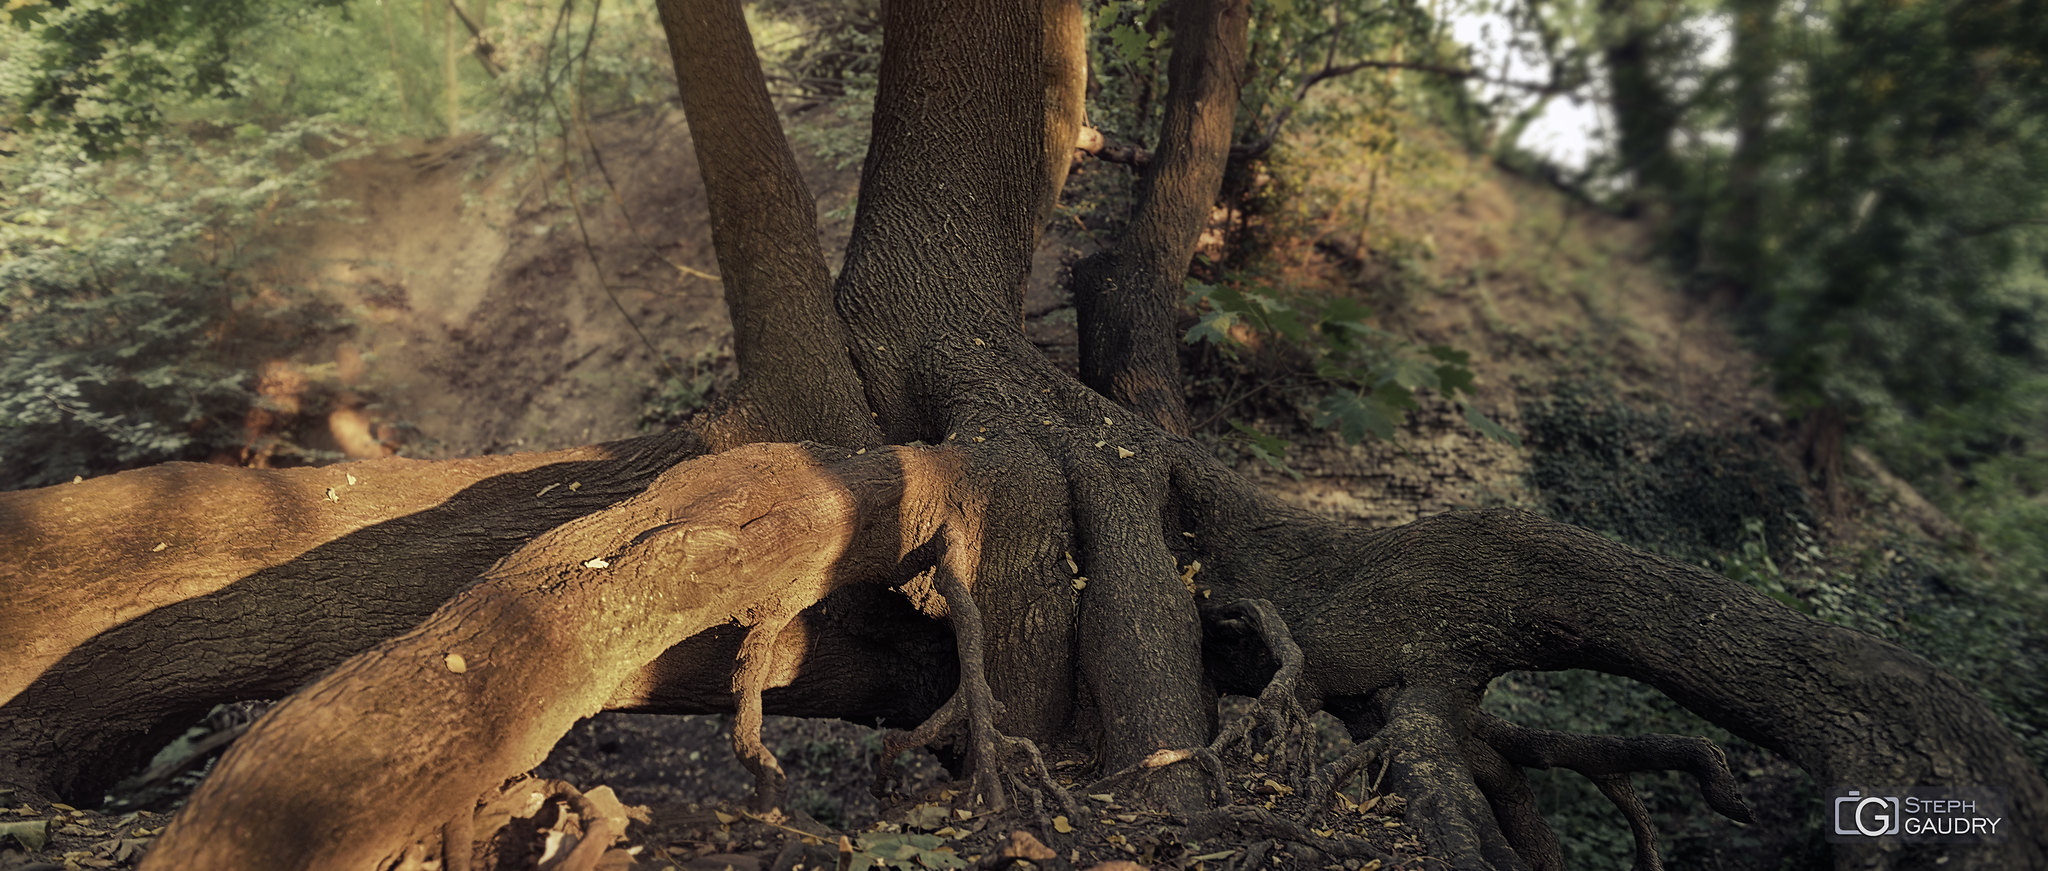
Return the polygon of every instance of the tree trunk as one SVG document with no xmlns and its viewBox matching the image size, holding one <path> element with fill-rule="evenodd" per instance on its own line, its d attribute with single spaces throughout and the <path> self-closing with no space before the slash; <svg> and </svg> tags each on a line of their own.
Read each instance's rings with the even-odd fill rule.
<svg viewBox="0 0 2048 871">
<path fill-rule="evenodd" d="M 1770 156 L 1770 137 L 1772 80 L 1778 69 L 1775 41 L 1778 0 L 1742 0 L 1735 4 L 1731 70 L 1734 78 L 1736 147 L 1730 159 L 1727 178 L 1726 209 L 1714 231 L 1722 270 L 1744 294 L 1754 289 L 1765 271 L 1766 247 L 1763 242 L 1769 232 L 1764 223 L 1764 176 Z"/>
<path fill-rule="evenodd" d="M 1608 76 L 1609 98 L 1617 126 L 1620 168 L 1633 182 L 1634 190 L 1629 199 L 1631 211 L 1639 210 L 1643 204 L 1683 191 L 1682 169 L 1670 147 L 1679 114 L 1656 70 L 1665 41 L 1663 11 L 1652 6 L 1658 0 L 1603 0 L 1601 10 L 1610 33 L 1601 52 Z"/>
<path fill-rule="evenodd" d="M 1247 0 L 1184 0 L 1174 11 L 1174 43 L 1159 147 L 1146 169 L 1129 226 L 1114 248 L 1076 265 L 1073 292 L 1080 331 L 1080 375 L 1084 383 L 1170 432 L 1186 434 L 1189 430 L 1179 360 L 1178 312 L 1189 262 L 1201 232 L 1209 225 L 1228 159 L 1247 50 L 1249 7 Z"/>
<path fill-rule="evenodd" d="M 818 240 L 814 201 L 803 183 L 774 108 L 738 0 L 663 0 L 659 3 L 709 204 L 713 236 L 734 327 L 735 357 L 742 373 L 735 399 L 722 406 L 710 435 L 714 449 L 755 441 L 810 440 L 863 447 L 879 445 L 879 433 L 866 411 L 860 380 L 849 362 L 846 331 L 830 310 L 829 274 Z"/>
</svg>

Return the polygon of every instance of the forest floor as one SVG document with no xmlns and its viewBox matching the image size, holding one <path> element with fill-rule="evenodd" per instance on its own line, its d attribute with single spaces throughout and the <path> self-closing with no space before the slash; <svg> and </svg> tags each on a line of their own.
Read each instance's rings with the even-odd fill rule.
<svg viewBox="0 0 2048 871">
<path fill-rule="evenodd" d="M 329 195 L 354 201 L 346 217 L 293 231 L 264 280 L 342 308 L 352 326 L 286 359 L 328 404 L 308 404 L 284 434 L 315 451 L 433 458 L 554 448 L 632 436 L 701 408 L 731 376 L 731 342 L 698 174 L 678 112 L 668 108 L 603 121 L 596 137 L 611 184 L 588 174 L 574 198 L 535 179 L 554 177 L 472 139 L 388 148 L 337 167 Z M 1258 253 L 1232 267 L 1307 296 L 1353 296 L 1380 312 L 1379 326 L 1424 345 L 1446 344 L 1471 353 L 1482 409 L 1510 429 L 1528 433 L 1565 385 L 1594 379 L 1619 407 L 1656 407 L 1674 429 L 1759 444 L 1771 463 L 1790 436 L 1716 300 L 1679 291 L 1657 264 L 1649 231 L 1500 170 L 1444 140 L 1408 147 L 1404 164 L 1361 153 L 1344 139 L 1304 136 L 1292 145 L 1292 196 L 1256 215 L 1219 215 L 1257 241 Z M 1393 442 L 1349 446 L 1314 428 L 1284 376 L 1285 357 L 1249 352 L 1234 361 L 1191 349 L 1194 415 L 1221 455 L 1292 502 L 1339 519 L 1381 527 L 1468 505 L 1549 505 L 1533 475 L 1536 448 L 1484 440 L 1447 403 L 1425 403 Z M 753 782 L 733 758 L 722 718 L 606 714 L 577 725 L 537 773 L 590 789 L 605 785 L 652 815 L 628 832 L 642 868 L 766 869 L 797 835 L 739 814 Z M 928 752 L 907 756 L 909 796 L 884 804 L 869 794 L 879 743 L 874 730 L 847 723 L 770 718 L 766 739 L 791 774 L 791 806 L 847 833 L 862 856 L 894 851 L 925 868 L 948 864 L 937 844 L 963 859 L 998 855 L 1012 829 L 955 806 L 965 799 Z M 1189 844 L 1171 819 L 1121 806 L 1114 791 L 1076 796 L 1087 812 L 1065 832 L 1038 830 L 1075 867 L 1126 859 L 1151 867 L 1361 867 L 1360 861 L 1284 854 L 1259 837 Z M 1063 288 L 1064 267 L 1115 232 L 1085 201 L 1128 186 L 1125 168 L 1090 162 L 1078 166 L 1065 209 L 1043 242 L 1027 297 L 1026 331 L 1055 361 L 1075 365 L 1075 325 Z M 28 804 L 0 794 L 0 822 L 54 819 L 52 841 L 30 855 L 0 843 L 0 868 L 126 868 L 167 819 L 158 812 L 110 813 Z M 1400 799 L 1355 793 L 1321 825 L 1365 837 L 1402 860 L 1384 867 L 1426 867 L 1423 849 L 1400 822 Z M 803 154 L 829 257 L 836 262 L 848 230 L 857 169 Z M 1237 418 L 1289 439 L 1293 478 L 1249 458 L 1223 436 Z M 1271 787 L 1256 758 L 1235 758 L 1228 779 L 1239 803 L 1283 808 L 1295 798 Z M 1328 755 L 1347 743 L 1334 720 L 1319 718 Z M 1069 775 L 1087 760 L 1063 759 L 1055 768 Z"/>
</svg>

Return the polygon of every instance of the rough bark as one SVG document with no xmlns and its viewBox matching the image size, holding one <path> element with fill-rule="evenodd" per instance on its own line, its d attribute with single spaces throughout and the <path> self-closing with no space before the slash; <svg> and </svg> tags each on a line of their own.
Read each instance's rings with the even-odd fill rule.
<svg viewBox="0 0 2048 871">
<path fill-rule="evenodd" d="M 146 860 L 144 868 L 372 868 L 471 808 L 476 798 L 509 775 L 536 765 L 575 721 L 600 711 L 635 674 L 675 644 L 737 617 L 745 625 L 794 601 L 817 602 L 838 586 L 907 580 L 903 558 L 918 551 L 956 512 L 959 451 L 892 448 L 861 455 L 792 445 L 755 445 L 695 460 L 670 468 L 642 494 L 561 526 L 527 544 L 412 630 L 344 663 L 270 712 L 229 752 Z"/>
<path fill-rule="evenodd" d="M 708 201 L 713 238 L 734 328 L 734 350 L 742 374 L 736 393 L 707 433 L 715 449 L 756 441 L 810 440 L 852 446 L 873 446 L 881 443 L 847 353 L 847 335 L 830 308 L 830 277 L 818 239 L 815 202 L 804 184 L 770 98 L 739 0 L 660 0 L 659 5 Z"/>
<path fill-rule="evenodd" d="M 1701 569 L 1634 550 L 1581 529 L 1506 510 L 1455 512 L 1384 531 L 1351 530 L 1299 515 L 1194 463 L 1177 476 L 1177 499 L 1218 597 L 1254 597 L 1272 600 L 1291 627 L 1307 662 L 1305 699 L 1341 715 L 1360 740 L 1402 721 L 1411 732 L 1433 717 L 1470 734 L 1472 724 L 1442 714 L 1440 700 L 1416 709 L 1412 688 L 1439 687 L 1469 708 L 1492 677 L 1511 671 L 1589 668 L 1646 682 L 1712 722 L 1795 761 L 1826 788 L 1846 784 L 1990 786 L 2009 791 L 2019 832 L 2048 826 L 2048 785 L 1972 690 L 1918 656 L 1870 635 L 1808 618 L 1752 589 Z M 1939 858 L 1948 867 L 2033 867 L 2048 861 L 2040 839 L 2019 836 L 1999 845 L 1929 846 L 1892 855 L 1853 845 L 1836 850 L 1840 867 L 1923 867 Z M 1489 840 L 1501 820 L 1465 811 L 1419 817 L 1445 843 L 1458 842 L 1473 825 Z M 1404 794 L 1439 789 L 1438 771 L 1408 778 Z M 1434 738 L 1414 752 L 1462 760 Z"/>
<path fill-rule="evenodd" d="M 1014 0 L 991 5 L 907 0 L 885 5 L 885 37 L 874 119 L 854 227 L 833 299 L 854 338 L 855 363 L 864 378 L 870 403 L 891 441 L 943 438 L 944 407 L 921 399 L 913 381 L 918 355 L 941 334 L 984 337 L 1019 332 L 1024 286 L 1039 233 L 1063 185 L 1080 122 L 1086 59 L 1081 11 L 1076 0 Z"/>
<path fill-rule="evenodd" d="M 666 468 L 703 450 L 694 435 L 675 434 L 577 449 L 441 462 L 394 459 L 271 472 L 179 462 L 59 487 L 0 494 L 0 583 L 11 602 L 0 614 L 0 771 L 0 775 L 91 801 L 137 762 L 218 702 L 282 696 L 334 664 L 412 626 L 532 536 L 633 494 Z"/>
<path fill-rule="evenodd" d="M 1182 0 L 1173 12 L 1174 38 L 1159 146 L 1144 173 L 1129 226 L 1114 248 L 1077 264 L 1072 285 L 1080 332 L 1080 373 L 1082 382 L 1172 433 L 1188 433 L 1176 327 L 1183 284 L 1199 236 L 1208 227 L 1230 154 L 1236 109 L 1247 55 L 1249 0 Z"/>
</svg>

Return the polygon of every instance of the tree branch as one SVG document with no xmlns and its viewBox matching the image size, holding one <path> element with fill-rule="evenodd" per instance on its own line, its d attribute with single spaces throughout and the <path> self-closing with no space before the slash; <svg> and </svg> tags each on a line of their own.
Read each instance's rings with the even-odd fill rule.
<svg viewBox="0 0 2048 871">
<path fill-rule="evenodd" d="M 1542 83 L 1491 76 L 1480 70 L 1420 62 L 1375 59 L 1340 65 L 1327 65 L 1306 77 L 1297 87 L 1293 102 L 1282 109 L 1267 126 L 1266 133 L 1257 140 L 1233 146 L 1230 154 L 1234 160 L 1252 160 L 1264 156 L 1277 142 L 1278 135 L 1295 110 L 1315 85 L 1362 71 L 1374 69 L 1416 71 L 1453 78 L 1473 80 L 1545 94 L 1567 93 L 1575 88 L 1558 82 Z"/>
<path fill-rule="evenodd" d="M 473 52 L 489 76 L 495 80 L 503 71 L 494 58 L 495 47 L 483 34 L 480 28 L 467 14 L 455 0 L 447 0 L 447 5 L 472 35 Z"/>
</svg>

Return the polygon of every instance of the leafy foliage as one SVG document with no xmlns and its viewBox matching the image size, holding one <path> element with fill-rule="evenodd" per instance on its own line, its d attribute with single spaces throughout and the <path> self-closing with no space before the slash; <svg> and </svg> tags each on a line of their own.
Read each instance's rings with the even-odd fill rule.
<svg viewBox="0 0 2048 871">
<path fill-rule="evenodd" d="M 9 487 L 36 486 L 167 459 L 197 458 L 238 443 L 242 416 L 261 402 L 233 346 L 256 335 L 282 341 L 323 326 L 283 304 L 289 288 L 262 288 L 248 279 L 245 270 L 272 252 L 250 242 L 263 228 L 288 223 L 322 208 L 316 186 L 327 164 L 349 154 L 327 122 L 315 119 L 271 130 L 247 124 L 226 140 L 205 146 L 154 133 L 136 158 L 106 164 L 86 159 L 87 149 L 64 133 L 33 139 L 24 157 L 0 166 L 0 181 L 12 195 L 0 208 L 0 380 L 0 481 Z"/>
<path fill-rule="evenodd" d="M 938 835 L 909 833 L 873 833 L 859 836 L 850 855 L 852 860 L 847 867 L 855 871 L 866 869 L 933 869 L 968 868 L 970 864 Z"/>
<path fill-rule="evenodd" d="M 247 33 L 277 19 L 340 5 L 346 0 L 302 0 L 281 4 L 267 0 L 214 0 L 203 5 L 162 0 L 71 0 L 67 2 L 31 2 L 8 5 L 13 24 L 31 34 L 33 39 L 15 44 L 28 55 L 9 58 L 10 90 L 19 99 L 17 124 L 33 128 L 64 126 L 91 157 L 107 157 L 162 127 L 168 106 L 192 98 L 221 98 L 242 95 L 247 84 L 239 56 Z"/>
<path fill-rule="evenodd" d="M 1320 301 L 1284 296 L 1273 288 L 1256 285 L 1239 287 L 1191 282 L 1188 303 L 1203 312 L 1184 338 L 1187 343 L 1209 342 L 1231 355 L 1255 337 L 1278 338 L 1309 353 L 1315 380 L 1324 392 L 1315 402 L 1314 426 L 1334 428 L 1347 443 L 1357 444 L 1368 438 L 1391 440 L 1408 412 L 1417 408 L 1416 393 L 1428 390 L 1459 404 L 1467 421 L 1488 438 L 1519 445 L 1519 437 L 1484 416 L 1471 405 L 1474 378 L 1468 353 L 1438 344 L 1420 350 L 1371 324 L 1372 311 L 1357 301 L 1342 297 Z M 1281 460 L 1285 444 L 1235 420 L 1231 426 L 1249 439 L 1253 456 L 1293 475 Z"/>
</svg>

